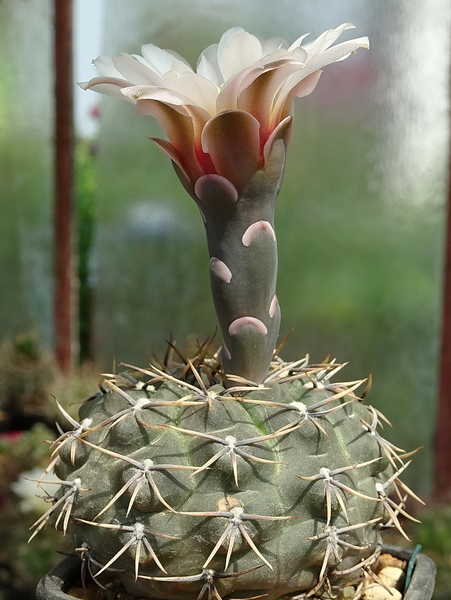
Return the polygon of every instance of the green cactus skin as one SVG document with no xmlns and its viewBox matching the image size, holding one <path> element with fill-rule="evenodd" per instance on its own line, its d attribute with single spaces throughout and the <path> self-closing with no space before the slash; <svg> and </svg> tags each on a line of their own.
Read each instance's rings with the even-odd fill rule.
<svg viewBox="0 0 451 600">
<path fill-rule="evenodd" d="M 51 464 L 63 483 L 54 496 L 52 508 L 34 524 L 35 533 L 50 521 L 72 537 L 76 549 L 98 585 L 121 589 L 124 596 L 173 600 L 205 598 L 250 598 L 264 594 L 269 600 L 287 595 L 298 599 L 312 592 L 322 598 L 360 580 L 363 566 L 368 568 L 377 558 L 380 548 L 380 529 L 388 524 L 400 528 L 397 513 L 405 513 L 401 498 L 406 488 L 397 478 L 407 465 L 401 454 L 376 431 L 381 415 L 353 393 L 360 382 L 331 384 L 330 378 L 341 367 L 332 363 L 309 366 L 306 359 L 290 365 L 276 360 L 264 386 L 225 388 L 210 377 L 201 378 L 202 369 L 189 362 L 184 372 L 195 384 L 183 381 L 152 367 L 104 381 L 99 392 L 81 405 L 79 424 L 62 411 L 75 427 L 57 440 Z M 394 491 L 399 495 L 399 507 L 387 497 Z"/>
</svg>

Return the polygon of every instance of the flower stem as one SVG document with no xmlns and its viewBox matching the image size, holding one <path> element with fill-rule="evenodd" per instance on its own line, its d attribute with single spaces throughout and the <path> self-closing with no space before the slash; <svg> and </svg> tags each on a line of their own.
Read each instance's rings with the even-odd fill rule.
<svg viewBox="0 0 451 600">
<path fill-rule="evenodd" d="M 271 181 L 261 169 L 255 175 L 240 195 L 232 184 L 225 178 L 217 175 L 206 175 L 197 181 L 196 194 L 205 223 L 210 259 L 211 289 L 224 340 L 222 358 L 225 372 L 243 377 L 255 383 L 260 383 L 266 378 L 276 343 L 280 324 L 280 311 L 275 293 L 277 273 L 277 247 L 274 226 L 274 212 L 279 183 Z"/>
</svg>

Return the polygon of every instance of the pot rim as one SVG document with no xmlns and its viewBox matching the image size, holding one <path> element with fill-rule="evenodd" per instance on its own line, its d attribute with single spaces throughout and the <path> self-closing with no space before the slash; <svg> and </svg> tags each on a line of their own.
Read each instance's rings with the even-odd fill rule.
<svg viewBox="0 0 451 600">
<path fill-rule="evenodd" d="M 78 580 L 81 566 L 80 557 L 71 555 L 66 557 L 39 581 L 36 591 L 37 600 L 73 600 L 73 597 L 65 592 Z M 419 552 L 415 557 L 414 567 L 408 588 L 404 591 L 403 600 L 431 600 L 434 589 L 436 570 L 436 565 L 429 557 Z M 414 553 L 412 549 L 393 545 L 383 544 L 382 553 L 388 553 L 400 559 L 409 561 Z"/>
</svg>

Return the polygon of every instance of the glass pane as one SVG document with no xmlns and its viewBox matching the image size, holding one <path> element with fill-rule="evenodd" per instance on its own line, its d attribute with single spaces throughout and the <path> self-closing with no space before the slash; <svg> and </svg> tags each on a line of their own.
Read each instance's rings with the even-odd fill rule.
<svg viewBox="0 0 451 600">
<path fill-rule="evenodd" d="M 371 371 L 375 379 L 369 400 L 396 424 L 396 432 L 385 435 L 409 451 L 422 444 L 426 448 L 416 457 L 415 488 L 423 494 L 430 487 L 439 325 L 443 222 L 446 177 L 448 52 L 450 9 L 448 0 L 399 0 L 395 3 L 358 0 L 313 2 L 286 0 L 275 5 L 258 1 L 167 1 L 163 10 L 159 1 L 129 3 L 111 0 L 104 5 L 103 54 L 139 53 L 142 41 L 173 49 L 194 63 L 201 50 L 214 41 L 229 27 L 237 24 L 264 37 L 281 35 L 290 41 L 309 30 L 314 36 L 347 20 L 358 26 L 348 37 L 370 35 L 372 51 L 361 50 L 344 62 L 327 67 L 313 96 L 297 101 L 294 133 L 276 218 L 280 255 L 278 294 L 282 309 L 281 338 L 295 328 L 282 353 L 285 359 L 295 359 L 309 352 L 314 362 L 330 354 L 351 364 L 342 372 L 345 380 L 364 377 Z M 183 191 L 167 160 L 145 137 L 162 135 L 153 119 L 133 116 L 131 106 L 108 98 L 95 98 L 102 108 L 98 160 L 99 190 L 99 218 L 95 257 L 95 358 L 108 369 L 113 359 L 144 363 L 151 350 L 161 353 L 170 334 L 182 345 L 193 338 L 206 339 L 217 326 L 209 291 L 207 255 L 202 224 L 192 200 Z"/>
<path fill-rule="evenodd" d="M 51 261 L 52 151 L 52 29 L 51 2 L 39 0 L 1 0 L 0 5 L 0 75 L 2 83 L 0 90 L 0 176 L 1 186 L 0 209 L 0 280 L 2 284 L 0 298 L 0 339 L 34 328 L 38 331 L 47 348 L 51 347 L 52 329 L 51 309 L 52 271 Z"/>
</svg>

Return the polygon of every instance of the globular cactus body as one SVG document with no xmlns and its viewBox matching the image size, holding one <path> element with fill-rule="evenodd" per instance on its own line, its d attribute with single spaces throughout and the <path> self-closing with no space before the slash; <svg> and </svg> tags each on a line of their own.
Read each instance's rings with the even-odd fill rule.
<svg viewBox="0 0 451 600">
<path fill-rule="evenodd" d="M 60 436 L 53 461 L 56 474 L 64 481 L 48 514 L 36 524 L 38 529 L 51 519 L 62 529 L 69 531 L 82 558 L 100 585 L 116 582 L 131 596 L 177 600 L 204 597 L 250 598 L 264 594 L 269 599 L 291 594 L 297 596 L 316 589 L 319 594 L 358 582 L 363 568 L 376 560 L 380 547 L 379 529 L 397 514 L 387 500 L 387 494 L 398 488 L 398 474 L 406 467 L 391 445 L 376 432 L 379 414 L 355 396 L 356 384 L 331 384 L 328 376 L 338 368 L 332 364 L 309 367 L 305 360 L 300 366 L 277 365 L 264 385 L 225 389 L 213 381 L 204 384 L 197 369 L 191 368 L 200 382 L 195 386 L 151 370 L 147 381 L 118 377 L 103 384 L 103 391 L 82 404 L 76 429 Z"/>
</svg>

